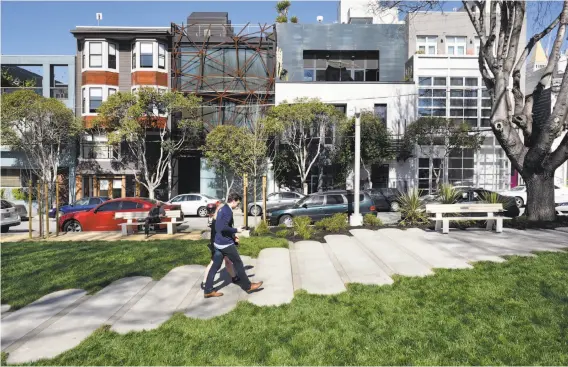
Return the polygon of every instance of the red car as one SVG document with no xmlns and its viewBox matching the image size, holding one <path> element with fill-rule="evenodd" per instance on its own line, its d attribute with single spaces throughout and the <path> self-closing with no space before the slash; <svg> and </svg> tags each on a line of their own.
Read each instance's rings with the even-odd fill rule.
<svg viewBox="0 0 568 367">
<path fill-rule="evenodd" d="M 158 201 L 146 198 L 120 198 L 107 201 L 88 211 L 69 213 L 60 217 L 59 222 L 60 230 L 66 232 L 97 231 L 116 231 L 120 230 L 119 224 L 127 222 L 125 219 L 115 219 L 115 213 L 120 212 L 148 212 Z M 179 205 L 163 204 L 164 210 L 181 210 Z"/>
</svg>

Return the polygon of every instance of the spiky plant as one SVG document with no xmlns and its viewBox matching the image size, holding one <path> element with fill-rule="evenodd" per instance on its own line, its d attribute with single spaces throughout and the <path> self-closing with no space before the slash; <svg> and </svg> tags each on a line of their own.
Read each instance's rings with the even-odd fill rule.
<svg viewBox="0 0 568 367">
<path fill-rule="evenodd" d="M 398 201 L 400 204 L 401 219 L 400 224 L 403 226 L 409 226 L 422 225 L 428 223 L 428 217 L 425 211 L 424 205 L 419 193 L 418 189 L 414 189 L 400 195 Z"/>
<path fill-rule="evenodd" d="M 440 188 L 439 193 L 439 197 L 442 204 L 453 204 L 457 202 L 461 194 L 461 192 L 457 189 L 451 185 L 443 184 Z"/>
</svg>

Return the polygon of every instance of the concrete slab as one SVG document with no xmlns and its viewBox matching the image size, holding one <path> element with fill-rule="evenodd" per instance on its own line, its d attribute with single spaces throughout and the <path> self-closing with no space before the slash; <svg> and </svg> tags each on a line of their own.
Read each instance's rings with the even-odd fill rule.
<svg viewBox="0 0 568 367">
<path fill-rule="evenodd" d="M 558 227 L 554 230 L 559 231 L 561 231 L 567 233 L 568 233 L 568 227 Z"/>
<path fill-rule="evenodd" d="M 568 249 L 568 234 L 556 231 L 540 230 L 526 230 L 507 229 L 499 236 L 502 242 L 511 247 L 524 249 L 528 251 L 560 251 Z"/>
<path fill-rule="evenodd" d="M 404 250 L 389 237 L 380 230 L 376 231 L 372 231 L 367 229 L 356 229 L 350 231 L 360 242 L 370 250 L 383 262 L 391 269 L 393 273 L 408 276 L 424 276 L 433 274 L 429 267 L 425 262 L 418 259 Z"/>
<path fill-rule="evenodd" d="M 245 266 L 245 270 L 250 282 L 256 282 L 263 279 L 258 278 L 257 273 L 258 268 L 257 265 L 257 259 L 249 256 L 242 256 L 241 254 L 241 258 Z M 238 302 L 248 300 L 249 294 L 245 291 L 239 292 L 239 297 Z M 264 284 L 263 286 L 259 292 L 262 292 L 264 288 Z"/>
<path fill-rule="evenodd" d="M 409 233 L 414 232 L 423 237 L 426 242 L 434 246 L 439 247 L 453 254 L 458 255 L 466 259 L 470 262 L 484 261 L 499 262 L 507 261 L 504 258 L 500 257 L 493 252 L 487 249 L 479 247 L 474 244 L 464 242 L 452 235 L 445 235 L 440 232 L 426 231 L 416 228 L 412 228 L 407 230 Z"/>
<path fill-rule="evenodd" d="M 44 358 L 52 358 L 77 346 L 93 332 L 108 320 L 125 304 L 151 281 L 151 277 L 128 277 L 114 282 L 81 304 L 8 355 L 8 363 L 25 363 Z"/>
<path fill-rule="evenodd" d="M 482 229 L 476 229 L 472 230 L 465 230 L 454 233 L 454 236 L 467 243 L 471 243 L 489 250 L 500 256 L 536 256 L 531 253 L 532 250 L 523 246 L 519 243 L 507 241 L 505 236 L 501 236 L 501 234 L 489 232 Z"/>
<path fill-rule="evenodd" d="M 340 293 L 346 290 L 345 286 L 331 261 L 324 250 L 322 243 L 313 241 L 300 241 L 295 244 L 295 249 L 301 281 L 301 285 L 308 293 L 317 294 L 335 294 Z"/>
<path fill-rule="evenodd" d="M 384 264 L 377 264 L 360 245 L 355 238 L 344 235 L 327 235 L 325 239 L 331 250 L 348 276 L 349 282 L 356 283 L 379 285 L 392 284 L 393 280 L 382 267 Z"/>
<path fill-rule="evenodd" d="M 199 289 L 192 289 L 189 295 L 190 299 L 181 304 L 180 311 L 184 312 L 187 317 L 202 319 L 210 319 L 227 313 L 235 308 L 243 290 L 237 285 L 232 283 L 230 275 L 227 272 L 223 263 L 221 268 L 215 278 L 215 289 L 225 294 L 221 297 L 205 299 L 203 290 L 199 286 Z"/>
<path fill-rule="evenodd" d="M 4 350 L 27 334 L 47 321 L 69 306 L 80 300 L 86 295 L 86 291 L 79 289 L 70 289 L 51 293 L 20 309 L 8 315 L 1 320 L 1 342 L 2 350 Z"/>
<path fill-rule="evenodd" d="M 294 296 L 291 263 L 289 250 L 285 248 L 268 248 L 261 251 L 256 262 L 255 280 L 260 280 L 264 282 L 262 291 L 253 293 L 248 296 L 248 301 L 258 306 L 275 306 L 290 303 Z"/>
<path fill-rule="evenodd" d="M 293 282 L 294 292 L 300 289 L 301 289 L 301 281 L 300 272 L 296 251 L 295 243 L 288 241 L 290 256 L 292 274 L 292 278 Z"/>
<path fill-rule="evenodd" d="M 425 240 L 423 234 L 419 234 L 406 230 L 394 229 L 390 228 L 388 229 L 380 229 L 381 233 L 389 237 L 400 246 L 426 262 L 432 267 L 437 268 L 444 268 L 457 269 L 472 268 L 472 266 L 465 261 L 467 260 L 460 256 L 446 251 L 436 246 L 432 245 Z"/>
<path fill-rule="evenodd" d="M 161 279 L 123 316 L 112 326 L 112 330 L 121 333 L 126 333 L 130 331 L 138 331 L 155 329 L 170 318 L 196 282 L 201 282 L 205 267 L 198 265 L 188 265 L 174 268 L 165 276 Z"/>
<path fill-rule="evenodd" d="M 4 304 L 0 306 L 0 313 L 3 314 L 9 311 L 11 307 L 11 306 L 7 304 Z"/>
</svg>

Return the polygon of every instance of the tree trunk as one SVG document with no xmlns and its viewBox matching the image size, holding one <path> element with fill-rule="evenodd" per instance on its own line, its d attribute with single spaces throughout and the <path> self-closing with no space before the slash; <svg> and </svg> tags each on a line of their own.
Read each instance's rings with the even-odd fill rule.
<svg viewBox="0 0 568 367">
<path fill-rule="evenodd" d="M 153 186 L 149 185 L 148 186 L 148 193 L 149 199 L 155 199 L 155 190 Z"/>
<path fill-rule="evenodd" d="M 308 184 L 305 180 L 302 182 L 303 190 L 304 195 L 308 195 Z"/>
<path fill-rule="evenodd" d="M 533 174 L 529 177 L 524 179 L 526 183 L 527 191 L 526 213 L 530 221 L 554 221 L 556 217 L 554 197 L 554 173 L 542 172 L 544 173 Z"/>
<path fill-rule="evenodd" d="M 318 192 L 322 192 L 323 190 L 323 175 L 324 177 L 323 170 L 323 165 L 320 165 L 319 169 L 318 170 L 318 186 L 317 190 Z"/>
<path fill-rule="evenodd" d="M 168 162 L 168 199 L 171 200 L 172 198 L 173 178 L 173 172 L 172 157 L 169 157 Z"/>
</svg>

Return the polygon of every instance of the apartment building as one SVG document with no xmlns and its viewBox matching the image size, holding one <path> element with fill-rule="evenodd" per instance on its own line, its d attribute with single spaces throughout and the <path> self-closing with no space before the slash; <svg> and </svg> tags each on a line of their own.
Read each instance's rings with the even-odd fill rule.
<svg viewBox="0 0 568 367">
<path fill-rule="evenodd" d="M 276 24 L 277 44 L 282 56 L 282 72 L 276 83 L 276 104 L 290 102 L 299 97 L 318 98 L 323 102 L 334 105 L 348 116 L 353 116 L 356 111 L 371 111 L 380 117 L 393 134 L 400 137 L 404 130 L 404 126 L 415 119 L 416 108 L 415 99 L 416 88 L 413 82 L 404 81 L 407 46 L 404 24 L 389 24 L 373 23 L 376 19 L 370 16 L 364 21 L 360 20 L 365 17 L 350 9 L 348 2 L 341 1 L 337 17 L 342 22 L 314 24 Z M 406 188 L 414 185 L 412 161 L 402 162 L 392 161 L 371 169 L 373 187 L 401 187 Z M 319 172 L 314 172 L 309 183 L 310 191 L 316 191 Z M 324 172 L 324 186 L 333 185 L 333 172 Z M 361 170 L 363 183 L 367 181 L 366 172 Z M 355 14 L 357 18 L 351 18 L 349 14 Z"/>
<path fill-rule="evenodd" d="M 152 87 L 166 90 L 170 88 L 170 59 L 171 27 L 83 27 L 79 26 L 71 31 L 77 42 L 75 86 L 77 93 L 75 104 L 76 115 L 83 119 L 87 131 L 80 140 L 75 183 L 76 199 L 88 196 L 124 197 L 144 194 L 135 182 L 135 175 L 139 173 L 136 168 L 132 157 L 124 146 L 110 146 L 105 133 L 93 128 L 93 121 L 97 115 L 97 108 L 110 96 L 118 92 L 132 92 L 141 87 Z"/>
<path fill-rule="evenodd" d="M 1 69 L 2 73 L 2 83 L 1 94 L 11 93 L 23 89 L 29 89 L 47 98 L 57 98 L 69 108 L 74 109 L 75 103 L 75 57 L 71 55 L 2 55 Z M 0 146 L 1 187 L 6 198 L 13 198 L 13 190 L 28 186 L 28 180 L 33 178 L 30 172 L 29 163 L 24 152 L 11 150 L 8 146 Z M 75 147 L 67 147 L 61 158 L 60 177 L 62 200 L 75 196 Z"/>
<path fill-rule="evenodd" d="M 433 179 L 433 170 L 442 170 L 441 175 L 445 181 L 457 185 L 472 185 L 494 190 L 501 190 L 517 185 L 517 176 L 511 168 L 510 163 L 491 130 L 489 122 L 492 104 L 490 96 L 483 83 L 477 61 L 480 43 L 466 11 L 456 10 L 452 12 L 426 12 L 409 15 L 406 19 L 406 31 L 408 42 L 408 60 L 406 64 L 406 78 L 415 82 L 418 94 L 418 116 L 444 117 L 466 122 L 472 129 L 481 131 L 485 138 L 481 149 L 476 152 L 468 150 L 453 153 L 448 157 L 440 157 L 432 160 L 421 151 L 417 151 L 417 172 L 418 187 L 422 189 L 433 187 L 429 181 Z M 521 40 L 526 40 L 526 24 L 522 30 Z M 520 51 L 525 46 L 521 44 Z M 523 71 L 522 80 L 525 80 Z"/>
</svg>

